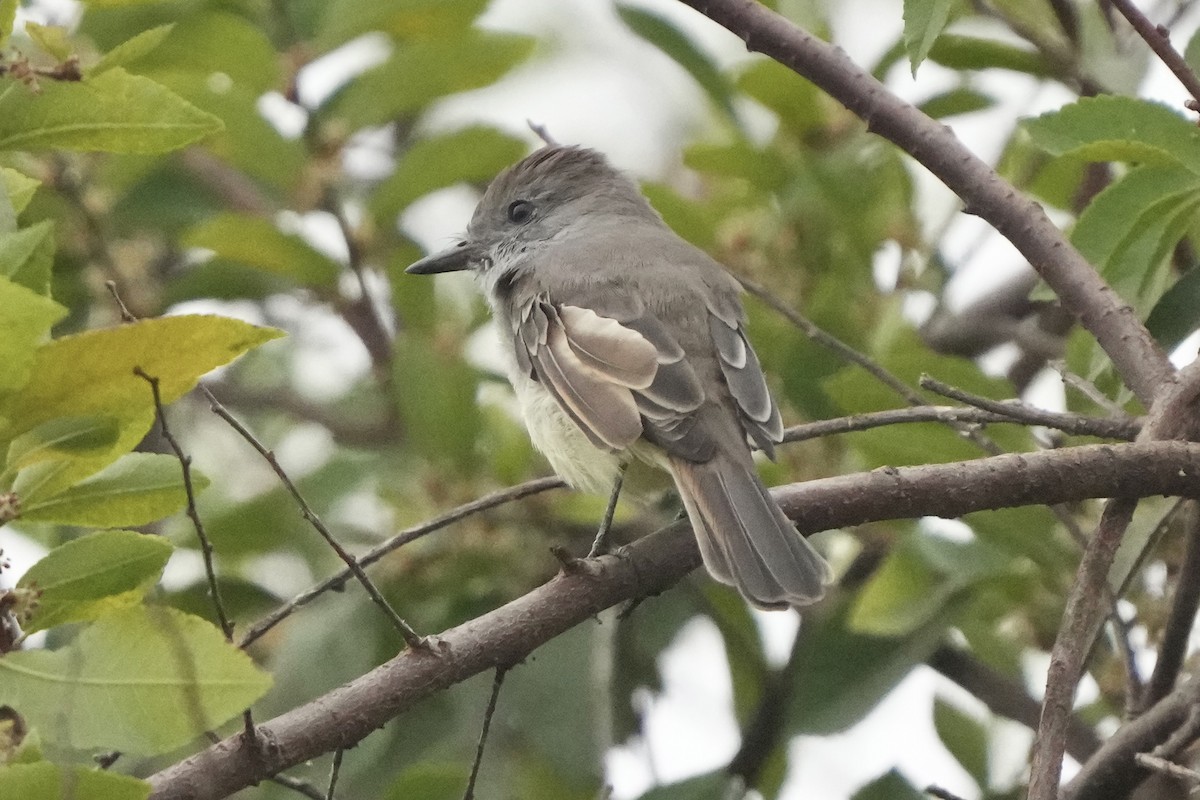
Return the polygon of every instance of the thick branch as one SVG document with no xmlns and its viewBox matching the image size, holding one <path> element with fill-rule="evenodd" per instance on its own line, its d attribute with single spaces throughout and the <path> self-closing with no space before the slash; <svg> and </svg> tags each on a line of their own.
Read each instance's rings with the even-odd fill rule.
<svg viewBox="0 0 1200 800">
<path fill-rule="evenodd" d="M 1011 241 L 1109 355 L 1121 376 L 1146 407 L 1150 407 L 1159 384 L 1175 370 L 1126 302 L 1121 300 L 1045 215 L 1040 206 L 1017 191 L 963 145 L 949 129 L 889 92 L 884 85 L 851 61 L 843 51 L 820 40 L 754 0 L 681 0 L 744 39 L 748 48 L 771 57 L 817 85 L 868 123 L 869 130 L 895 143 L 933 173 L 965 202 L 967 211 L 982 217 Z"/>
<path fill-rule="evenodd" d="M 259 726 L 257 740 L 269 746 L 255 750 L 242 735 L 233 736 L 151 777 L 154 800 L 217 800 L 285 768 L 330 751 L 351 746 L 422 699 L 481 672 L 518 663 L 540 645 L 615 603 L 664 591 L 701 563 L 687 524 L 680 522 L 638 541 L 616 556 L 604 556 L 592 562 L 597 568 L 564 574 L 497 610 L 443 633 L 436 651 L 412 649 L 348 684 Z M 1058 503 L 1105 496 L 1200 495 L 1200 446 L 1178 442 L 1089 446 L 923 467 L 893 468 L 781 487 L 773 493 L 803 533 L 885 519 L 957 515 L 1006 506 Z"/>
</svg>

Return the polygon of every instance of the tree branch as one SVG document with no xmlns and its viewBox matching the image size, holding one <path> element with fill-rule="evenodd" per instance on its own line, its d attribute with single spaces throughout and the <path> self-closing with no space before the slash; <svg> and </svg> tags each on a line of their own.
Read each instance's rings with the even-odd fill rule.
<svg viewBox="0 0 1200 800">
<path fill-rule="evenodd" d="M 1147 408 L 1152 404 L 1157 389 L 1175 370 L 1127 303 L 1122 301 L 1045 215 L 1040 206 L 1017 191 L 963 145 L 951 131 L 888 91 L 885 86 L 850 60 L 842 50 L 820 40 L 754 0 L 680 0 L 739 36 L 750 50 L 764 53 L 817 85 L 865 121 L 871 131 L 890 140 L 922 164 L 965 201 L 967 212 L 979 215 L 1010 240 L 1108 354 L 1122 378 Z"/>
<path fill-rule="evenodd" d="M 540 645 L 620 601 L 663 592 L 700 564 L 699 552 L 683 520 L 635 542 L 616 556 L 603 556 L 588 563 L 596 568 L 563 574 L 502 607 L 441 634 L 436 650 L 410 649 L 350 683 L 258 726 L 257 737 L 266 747 L 250 746 L 240 733 L 152 776 L 153 800 L 217 800 L 288 767 L 332 750 L 351 746 L 422 699 L 486 670 L 515 665 Z M 1007 506 L 1066 502 L 1105 496 L 1131 497 L 1158 494 L 1200 496 L 1200 446 L 1179 441 L 1089 446 L 920 467 L 884 469 L 776 488 L 773 494 L 804 534 L 871 521 L 934 515 L 951 516 Z"/>
</svg>

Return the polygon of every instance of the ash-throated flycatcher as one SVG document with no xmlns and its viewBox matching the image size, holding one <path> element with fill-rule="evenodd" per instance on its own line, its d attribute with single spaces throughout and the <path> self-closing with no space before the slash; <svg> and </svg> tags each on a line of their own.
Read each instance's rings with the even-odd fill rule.
<svg viewBox="0 0 1200 800">
<path fill-rule="evenodd" d="M 460 243 L 411 265 L 407 272 L 421 275 L 470 269 L 486 293 L 510 360 L 508 373 L 534 444 L 568 483 L 583 490 L 605 491 L 630 455 L 669 468 L 685 505 L 708 571 L 718 580 L 734 586 L 756 607 L 775 608 L 810 604 L 821 597 L 830 578 L 829 567 L 790 523 L 756 475 L 750 446 L 771 454 L 782 437 L 782 422 L 744 328 L 745 316 L 737 283 L 716 261 L 672 232 L 629 179 L 611 167 L 601 154 L 583 148 L 551 146 L 541 149 L 499 175 L 485 192 Z"/>
</svg>

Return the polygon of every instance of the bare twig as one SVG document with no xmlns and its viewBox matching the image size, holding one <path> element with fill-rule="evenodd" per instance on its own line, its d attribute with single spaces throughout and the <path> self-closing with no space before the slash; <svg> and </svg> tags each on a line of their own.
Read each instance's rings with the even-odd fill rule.
<svg viewBox="0 0 1200 800">
<path fill-rule="evenodd" d="M 1005 408 L 1002 414 L 975 408 L 925 405 L 871 412 L 801 424 L 785 429 L 782 441 L 786 443 L 798 442 L 833 435 L 867 430 L 897 424 L 938 422 L 946 424 L 951 422 L 970 425 L 991 423 L 1037 425 L 1059 430 L 1070 435 L 1083 435 L 1116 440 L 1133 441 L 1140 429 L 1139 421 L 1132 419 L 1112 419 L 1069 413 L 1050 412 L 1020 403 L 999 403 Z"/>
<path fill-rule="evenodd" d="M 1193 110 L 1200 110 L 1200 80 L 1181 54 L 1171 46 L 1168 29 L 1154 25 L 1130 0 L 1110 0 L 1111 4 L 1122 14 L 1138 34 L 1179 81 L 1192 97 L 1187 106 Z"/>
<path fill-rule="evenodd" d="M 1200 773 L 1191 769 L 1159 757 L 1144 753 L 1139 753 L 1134 756 L 1134 760 L 1139 765 L 1175 778 L 1181 779 L 1193 785 L 1200 784 Z"/>
<path fill-rule="evenodd" d="M 564 487 L 565 483 L 556 476 L 532 480 L 485 495 L 417 525 L 406 529 L 373 548 L 358 559 L 358 564 L 365 568 L 402 546 L 477 513 L 529 496 L 550 490 Z M 327 591 L 341 586 L 354 575 L 348 567 L 333 576 L 299 594 L 248 628 L 237 646 L 244 648 L 255 641 L 297 610 Z"/>
<path fill-rule="evenodd" d="M 344 549 L 308 504 L 306 500 L 279 463 L 274 453 L 261 442 L 208 391 L 201 387 L 209 401 L 212 411 L 223 419 L 265 459 L 298 505 L 303 516 L 334 551 L 400 633 L 410 648 L 423 648 L 427 646 L 425 640 L 404 621 L 381 594 L 354 556 Z"/>
<path fill-rule="evenodd" d="M 1165 626 L 1154 669 L 1138 710 L 1146 710 L 1168 695 L 1174 686 L 1186 655 L 1188 642 L 1200 603 L 1200 512 L 1193 501 L 1188 503 L 1188 511 L 1186 529 L 1186 549 L 1183 563 L 1180 569 L 1170 612 Z"/>
<path fill-rule="evenodd" d="M 506 667 L 498 667 L 495 672 L 489 700 L 486 708 L 473 762 L 463 800 L 474 800 L 476 783 L 481 766 L 486 743 L 490 727 L 496 708 L 499 696 L 507 671 Z"/>
<path fill-rule="evenodd" d="M 1131 439 L 1136 437 L 1141 425 L 1127 415 L 1108 419 L 1047 411 L 1016 400 L 998 401 L 970 393 L 949 385 L 927 375 L 922 375 L 919 382 L 922 388 L 977 408 L 1027 424 L 1040 425 L 1073 434 L 1096 435 L 1095 430 L 1107 430 L 1106 438 Z"/>
<path fill-rule="evenodd" d="M 1115 418 L 1126 417 L 1127 415 L 1124 409 L 1104 394 L 1094 383 L 1070 371 L 1064 361 L 1052 360 L 1048 365 L 1053 369 L 1058 372 L 1065 386 L 1077 391 L 1097 406 L 1104 409 Z"/>
<path fill-rule="evenodd" d="M 545 126 L 544 124 L 536 123 L 532 119 L 527 119 L 526 123 L 532 132 L 548 147 L 557 147 L 558 143 Z"/>
<path fill-rule="evenodd" d="M 342 762 L 344 751 L 342 747 L 334 751 L 325 797 L 325 800 L 334 800 L 336 788 Z"/>
</svg>

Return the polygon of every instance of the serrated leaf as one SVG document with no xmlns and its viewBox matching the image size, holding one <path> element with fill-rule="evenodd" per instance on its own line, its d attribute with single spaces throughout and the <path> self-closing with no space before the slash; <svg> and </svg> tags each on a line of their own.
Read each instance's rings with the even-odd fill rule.
<svg viewBox="0 0 1200 800">
<path fill-rule="evenodd" d="M 399 117 L 410 116 L 441 97 L 492 84 L 532 53 L 534 41 L 531 37 L 513 34 L 487 33 L 471 29 L 452 39 L 418 40 L 399 47 L 386 62 L 354 79 L 319 112 L 322 117 L 344 119 L 353 131 L 362 127 L 385 124 Z"/>
<path fill-rule="evenodd" d="M 149 783 L 127 775 L 80 766 L 66 766 L 44 761 L 0 766 L 0 797 L 28 800 L 146 800 L 153 789 Z"/>
<path fill-rule="evenodd" d="M 166 40 L 174 27 L 173 23 L 153 27 L 138 33 L 105 53 L 86 73 L 93 76 L 117 67 L 126 67 L 144 57 L 157 48 Z"/>
<path fill-rule="evenodd" d="M 730 120 L 737 124 L 737 118 L 732 99 L 732 88 L 729 81 L 713 62 L 711 58 L 674 24 L 666 18 L 656 13 L 619 2 L 616 6 L 618 16 L 636 34 L 655 46 L 672 59 L 692 77 L 714 104 Z M 953 0 L 938 0 L 948 2 Z"/>
<path fill-rule="evenodd" d="M 1082 99 L 1060 109 L 1026 121 L 1023 126 L 1038 147 L 1054 155 L 1078 154 L 1095 161 L 1125 161 L 1151 165 L 1181 165 L 1200 175 L 1200 131 L 1181 116 L 1162 104 L 1129 97 L 1103 96 Z"/>
<path fill-rule="evenodd" d="M 5 365 L 0 371 L 0 431 L 7 415 L 5 395 L 24 386 L 31 376 L 37 353 L 37 345 L 48 333 L 53 324 L 67 315 L 68 310 L 51 299 L 0 276 L 0 363 Z"/>
<path fill-rule="evenodd" d="M 42 592 L 31 620 L 23 624 L 24 633 L 28 634 L 68 622 L 94 619 L 117 608 L 141 602 L 147 590 L 156 583 L 173 550 L 172 545 L 161 537 L 122 530 L 110 530 L 93 533 L 57 547 L 30 568 L 17 583 L 19 588 L 35 588 Z"/>
<path fill-rule="evenodd" d="M 909 58 L 912 73 L 915 75 L 917 70 L 950 20 L 950 14 L 954 0 L 904 0 L 903 20 L 904 24 L 903 37 L 905 48 Z"/>
<path fill-rule="evenodd" d="M 1024 73 L 1040 77 L 1051 77 L 1053 73 L 1051 66 L 1042 55 L 1035 51 L 1018 47 L 997 40 L 966 36 L 943 34 L 935 41 L 928 54 L 929 60 L 954 70 L 968 70 L 1001 69 Z"/>
<path fill-rule="evenodd" d="M 11 438 L 51 419 L 74 416 L 109 415 L 121 421 L 121 435 L 107 455 L 69 461 L 70 469 L 41 487 L 48 497 L 106 466 L 138 443 L 154 420 L 154 408 L 149 384 L 134 373 L 135 367 L 158 379 L 163 404 L 170 403 L 192 388 L 202 374 L 231 361 L 250 349 L 283 334 L 230 318 L 202 315 L 182 315 L 134 322 L 119 327 L 82 333 L 57 339 L 38 349 L 25 390 L 9 398 L 0 397 L 0 418 L 7 418 L 8 428 L 0 428 L 0 442 L 5 449 Z"/>
<path fill-rule="evenodd" d="M 0 275 L 5 276 L 14 283 L 24 286 L 42 295 L 49 296 L 51 273 L 55 248 L 54 223 L 48 219 L 30 226 L 8 233 L 0 234 Z"/>
<path fill-rule="evenodd" d="M 101 471 L 63 491 L 51 491 L 60 484 L 61 462 L 50 462 L 37 465 L 20 472 L 13 486 L 22 503 L 20 518 L 26 521 L 49 522 L 95 527 L 137 526 L 150 523 L 183 509 L 187 499 L 179 462 L 174 456 L 152 453 L 128 453 Z M 208 485 L 207 479 L 193 468 L 191 477 L 195 491 L 199 492 Z"/>
<path fill-rule="evenodd" d="M 220 130 L 223 125 L 219 119 L 197 108 L 161 85 L 147 78 L 130 74 L 119 68 L 113 68 L 82 81 L 41 81 L 39 93 L 11 79 L 0 77 L 0 150 L 29 150 L 60 149 L 150 154 L 179 149 Z"/>
<path fill-rule="evenodd" d="M 230 719 L 263 695 L 272 681 L 246 655 L 225 641 L 219 630 L 203 620 L 169 608 L 140 606 L 96 620 L 66 647 L 55 651 L 36 650 L 11 652 L 0 658 L 0 701 L 18 710 L 48 740 L 62 747 L 84 750 L 118 750 L 138 755 L 160 754 L 181 746 Z"/>
<path fill-rule="evenodd" d="M 934 727 L 939 738 L 954 758 L 975 781 L 979 787 L 986 788 L 989 784 L 988 737 L 983 725 L 965 712 L 939 697 L 935 699 L 933 714 Z"/>
<path fill-rule="evenodd" d="M 223 258 L 291 279 L 301 285 L 328 288 L 335 286 L 341 269 L 336 262 L 316 250 L 299 236 L 282 232 L 270 221 L 262 218 L 225 212 L 210 219 L 192 229 L 181 238 L 185 246 L 210 249 Z"/>
<path fill-rule="evenodd" d="M 385 221 L 388 226 L 397 214 L 415 200 L 434 190 L 465 181 L 480 182 L 489 180 L 502 169 L 520 159 L 526 150 L 525 142 L 487 126 L 471 126 L 451 133 L 418 140 L 412 143 L 390 176 L 376 189 L 371 199 L 371 208 L 377 219 Z"/>
<path fill-rule="evenodd" d="M 1145 224 L 1144 217 L 1154 212 L 1157 204 L 1200 192 L 1200 177 L 1171 164 L 1171 166 L 1148 166 L 1136 168 L 1101 191 L 1083 211 L 1071 235 L 1072 242 L 1088 260 L 1102 270 L 1123 242 Z"/>
<path fill-rule="evenodd" d="M 88 455 L 108 449 L 115 441 L 119 433 L 119 426 L 114 418 L 106 416 L 61 417 L 42 424 L 14 439 L 9 445 L 4 472 L 14 472 L 39 462 L 73 456 Z"/>
<path fill-rule="evenodd" d="M 8 197 L 14 212 L 18 214 L 24 210 L 34 195 L 41 182 L 9 167 L 0 166 L 0 183 Z"/>
</svg>

